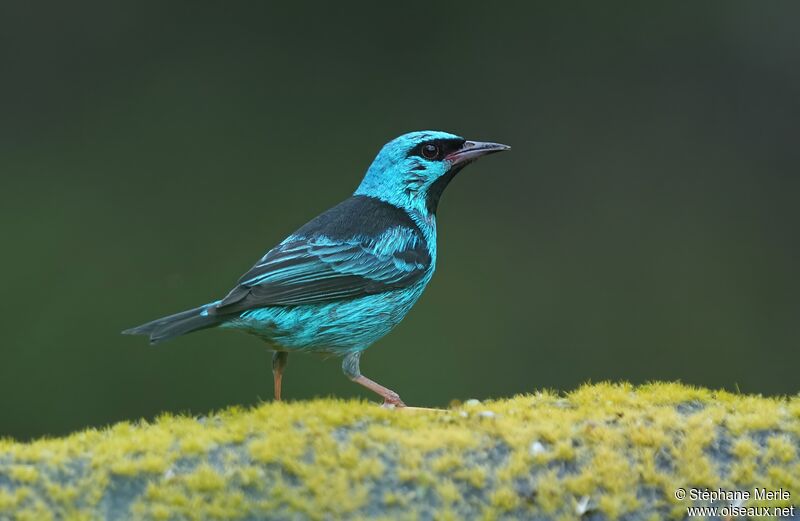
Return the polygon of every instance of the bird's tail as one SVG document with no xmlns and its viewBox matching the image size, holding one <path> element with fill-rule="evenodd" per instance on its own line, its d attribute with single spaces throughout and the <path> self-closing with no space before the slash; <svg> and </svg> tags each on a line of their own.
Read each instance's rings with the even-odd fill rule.
<svg viewBox="0 0 800 521">
<path fill-rule="evenodd" d="M 144 335 L 148 336 L 151 344 L 156 344 L 187 333 L 220 325 L 224 320 L 223 316 L 208 313 L 208 308 L 214 305 L 210 304 L 168 316 L 122 331 L 122 334 L 131 335 Z"/>
</svg>

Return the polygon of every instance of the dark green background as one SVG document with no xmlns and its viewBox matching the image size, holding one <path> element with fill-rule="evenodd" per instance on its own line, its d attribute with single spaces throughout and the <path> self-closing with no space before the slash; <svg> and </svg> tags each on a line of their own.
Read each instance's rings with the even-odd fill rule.
<svg viewBox="0 0 800 521">
<path fill-rule="evenodd" d="M 588 380 L 672 380 L 759 393 L 796 393 L 800 348 L 799 259 L 800 11 L 796 2 L 573 3 L 541 4 L 441 3 L 301 4 L 271 7 L 260 3 L 19 3 L 0 6 L 0 149 L 2 252 L 0 256 L 0 435 L 28 438 L 170 411 L 202 412 L 233 404 L 252 404 L 271 397 L 270 353 L 254 338 L 223 331 L 199 332 L 153 349 L 141 338 L 119 336 L 121 329 L 220 297 L 263 252 L 310 218 L 350 194 L 382 143 L 408 130 L 439 129 L 514 146 L 511 152 L 485 159 L 463 172 L 446 193 L 439 211 L 440 255 L 437 273 L 422 300 L 398 329 L 370 349 L 361 362 L 364 373 L 397 390 L 410 405 L 441 405 L 452 399 L 508 395 L 548 387 L 568 390 Z M 338 361 L 293 355 L 284 384 L 288 398 L 368 396 L 341 374 Z"/>
</svg>

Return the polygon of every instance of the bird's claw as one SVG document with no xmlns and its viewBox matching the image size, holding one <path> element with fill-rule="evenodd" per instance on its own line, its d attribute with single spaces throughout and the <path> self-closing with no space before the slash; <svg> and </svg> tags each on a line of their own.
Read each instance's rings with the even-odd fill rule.
<svg viewBox="0 0 800 521">
<path fill-rule="evenodd" d="M 393 393 L 389 395 L 384 396 L 385 400 L 382 406 L 384 408 L 392 409 L 402 407 L 406 407 L 406 404 L 402 401 L 397 393 Z"/>
</svg>

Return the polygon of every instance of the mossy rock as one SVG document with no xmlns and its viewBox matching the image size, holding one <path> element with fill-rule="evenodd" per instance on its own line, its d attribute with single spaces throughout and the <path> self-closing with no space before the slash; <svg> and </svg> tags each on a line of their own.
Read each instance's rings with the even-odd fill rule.
<svg viewBox="0 0 800 521">
<path fill-rule="evenodd" d="M 566 395 L 544 392 L 481 403 L 472 401 L 441 411 L 383 409 L 372 403 L 326 399 L 304 402 L 268 403 L 249 410 L 231 409 L 203 418 L 164 416 L 151 423 L 123 423 L 101 430 L 91 429 L 62 438 L 23 443 L 0 440 L 0 520 L 138 519 L 386 519 L 684 519 L 693 501 L 675 499 L 675 489 L 783 490 L 790 499 L 767 501 L 750 499 L 741 506 L 791 506 L 800 496 L 800 397 L 774 398 L 710 391 L 677 384 L 600 384 L 584 386 Z"/>
</svg>

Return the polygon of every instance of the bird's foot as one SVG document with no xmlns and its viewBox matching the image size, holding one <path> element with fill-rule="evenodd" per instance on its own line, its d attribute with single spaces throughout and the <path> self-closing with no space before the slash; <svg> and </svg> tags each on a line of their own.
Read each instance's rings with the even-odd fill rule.
<svg viewBox="0 0 800 521">
<path fill-rule="evenodd" d="M 402 407 L 406 407 L 406 404 L 403 402 L 398 394 L 392 391 L 384 395 L 384 402 L 382 406 L 384 408 L 392 409 Z"/>
<path fill-rule="evenodd" d="M 395 408 L 406 407 L 405 403 L 400 398 L 399 394 L 379 384 L 360 374 L 356 374 L 351 376 L 351 380 L 363 386 L 384 398 L 384 402 L 382 406 L 385 408 Z M 352 372 L 354 372 L 347 363 L 348 359 L 346 356 L 344 365 L 345 369 L 345 374 L 351 375 L 348 369 Z M 360 353 L 356 353 L 356 357 L 353 359 L 357 362 L 357 355 Z"/>
</svg>

